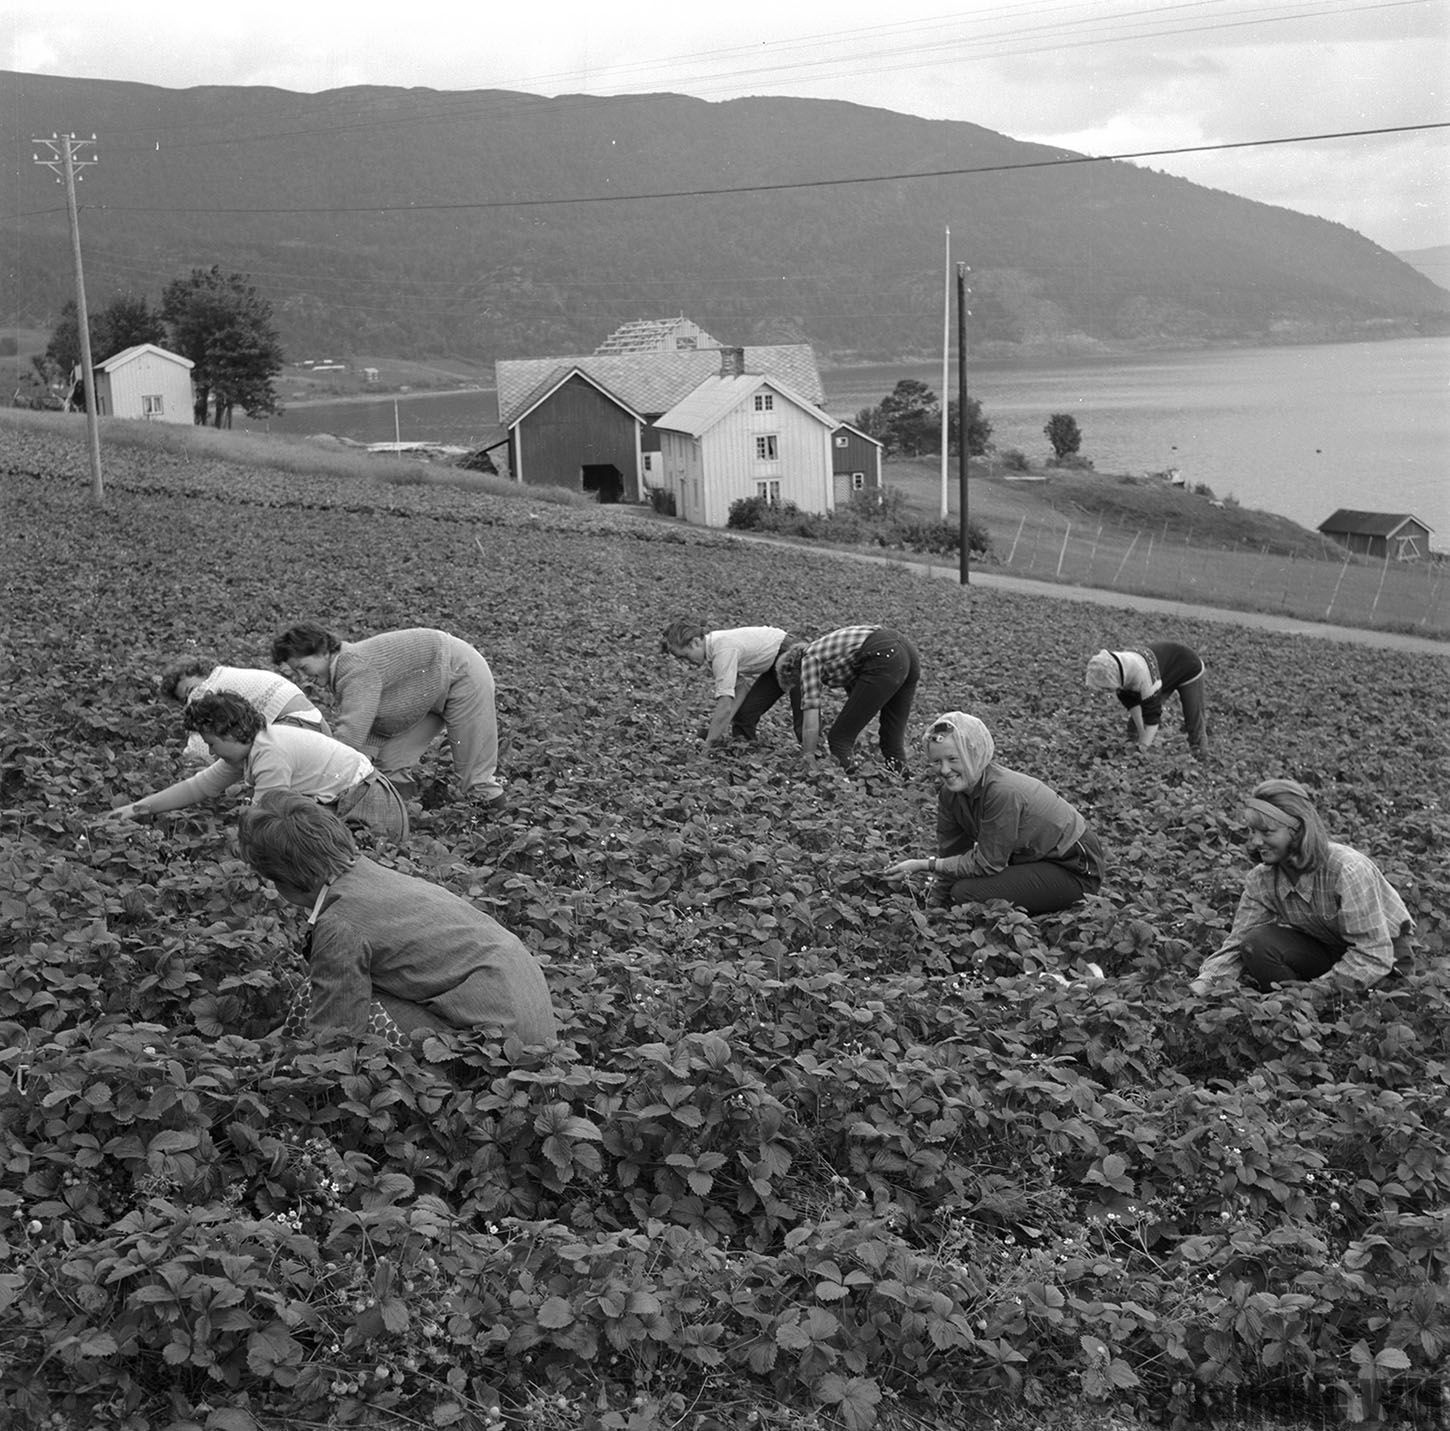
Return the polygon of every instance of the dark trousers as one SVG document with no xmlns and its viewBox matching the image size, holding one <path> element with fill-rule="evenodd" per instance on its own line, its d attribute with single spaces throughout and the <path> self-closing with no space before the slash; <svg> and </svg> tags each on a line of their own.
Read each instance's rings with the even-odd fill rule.
<svg viewBox="0 0 1450 1431">
<path fill-rule="evenodd" d="M 1088 830 L 1064 861 L 1042 860 L 1012 864 L 992 875 L 967 877 L 954 882 L 949 891 L 948 902 L 952 906 L 1003 899 L 1032 916 L 1056 912 L 1075 904 L 1085 896 L 1100 890 L 1103 859 L 1101 846 L 1094 832 Z"/>
<path fill-rule="evenodd" d="M 1307 981 L 1321 976 L 1338 963 L 1345 951 L 1345 944 L 1331 945 L 1315 939 L 1299 930 L 1277 925 L 1268 925 L 1254 929 L 1245 937 L 1240 949 L 1243 981 L 1263 992 L 1278 984 Z M 1409 934 L 1402 934 L 1393 941 L 1393 950 L 1397 961 L 1405 956 L 1409 948 Z"/>
<path fill-rule="evenodd" d="M 846 769 L 853 767 L 855 742 L 872 718 L 879 714 L 879 747 L 887 762 L 905 770 L 907 762 L 905 744 L 907 726 L 920 674 L 919 654 L 911 641 L 899 633 L 882 627 L 867 638 L 857 653 L 856 672 L 843 706 L 826 737 L 831 754 Z"/>
<path fill-rule="evenodd" d="M 1207 715 L 1203 671 L 1176 689 L 1182 708 L 1183 725 L 1191 750 L 1199 757 L 1206 756 L 1209 748 Z M 1165 691 L 1144 704 L 1143 710 L 1145 726 L 1155 726 L 1161 723 L 1162 699 L 1173 692 Z M 1129 717 L 1126 728 L 1130 739 L 1136 736 L 1134 721 Z"/>
<path fill-rule="evenodd" d="M 732 717 L 732 733 L 746 740 L 755 740 L 759 720 L 786 694 L 778 684 L 773 662 L 757 679 Z M 790 692 L 793 725 L 797 741 L 801 739 L 803 715 L 798 687 Z M 787 634 L 777 650 L 775 659 L 779 658 L 780 653 L 796 642 L 797 638 Z"/>
</svg>

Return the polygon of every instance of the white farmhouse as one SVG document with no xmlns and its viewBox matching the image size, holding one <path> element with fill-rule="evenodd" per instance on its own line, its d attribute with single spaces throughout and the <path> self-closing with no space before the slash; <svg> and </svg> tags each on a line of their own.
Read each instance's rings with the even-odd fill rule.
<svg viewBox="0 0 1450 1431">
<path fill-rule="evenodd" d="M 806 512 L 826 513 L 834 509 L 831 436 L 837 421 L 774 377 L 743 373 L 708 378 L 654 423 L 660 435 L 661 483 L 675 495 L 677 514 L 688 522 L 717 527 L 726 526 L 731 504 L 739 499 L 759 496 L 774 504 L 793 503 Z"/>
<path fill-rule="evenodd" d="M 191 360 L 152 344 L 140 344 L 121 351 L 94 366 L 98 415 L 149 420 L 190 425 L 194 422 Z"/>
</svg>

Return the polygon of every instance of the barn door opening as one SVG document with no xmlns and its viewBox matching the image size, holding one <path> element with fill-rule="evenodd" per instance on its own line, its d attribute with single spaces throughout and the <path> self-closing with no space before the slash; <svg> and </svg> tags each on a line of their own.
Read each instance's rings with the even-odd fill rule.
<svg viewBox="0 0 1450 1431">
<path fill-rule="evenodd" d="M 582 490 L 587 493 L 594 493 L 598 502 L 602 504 L 615 504 L 622 499 L 624 487 L 622 474 L 611 464 L 587 464 L 582 467 Z"/>
</svg>

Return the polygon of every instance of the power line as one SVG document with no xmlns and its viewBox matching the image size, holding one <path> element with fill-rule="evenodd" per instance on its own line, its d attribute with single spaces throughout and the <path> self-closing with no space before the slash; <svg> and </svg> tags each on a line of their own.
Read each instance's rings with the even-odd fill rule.
<svg viewBox="0 0 1450 1431">
<path fill-rule="evenodd" d="M 499 210 L 727 196 L 959 177 L 1265 147 L 1450 129 L 1450 120 L 1425 123 L 1390 126 L 1095 155 L 1062 154 L 1052 158 L 930 170 L 734 186 L 646 192 L 477 201 L 308 207 L 147 207 L 106 204 L 91 206 L 108 212 L 154 214 L 246 214 L 303 215 L 415 213 Z"/>
</svg>

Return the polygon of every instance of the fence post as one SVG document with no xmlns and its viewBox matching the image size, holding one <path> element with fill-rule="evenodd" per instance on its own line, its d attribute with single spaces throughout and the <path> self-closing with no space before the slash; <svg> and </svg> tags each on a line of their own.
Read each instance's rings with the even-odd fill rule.
<svg viewBox="0 0 1450 1431">
<path fill-rule="evenodd" d="M 1019 521 L 1019 525 L 1006 561 L 1007 565 L 1011 566 L 1025 522 L 1025 512 Z"/>
<path fill-rule="evenodd" d="M 1387 542 L 1385 558 L 1380 578 L 1371 608 L 1371 616 L 1375 612 L 1382 592 L 1389 563 L 1389 551 Z"/>
<path fill-rule="evenodd" d="M 1129 547 L 1125 553 L 1114 576 L 1110 585 L 1116 586 L 1118 580 L 1121 576 L 1124 568 L 1133 551 L 1141 531 L 1135 532 L 1135 534 Z"/>
<path fill-rule="evenodd" d="M 1065 532 L 1057 566 L 1056 576 L 1060 579 L 1072 523 L 1068 522 Z"/>
<path fill-rule="evenodd" d="M 1342 565 L 1323 619 L 1327 621 L 1333 609 L 1343 579 L 1348 567 L 1351 553 L 1347 552 L 1345 561 Z"/>
</svg>

